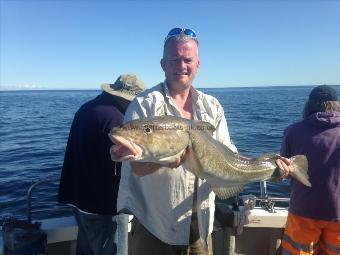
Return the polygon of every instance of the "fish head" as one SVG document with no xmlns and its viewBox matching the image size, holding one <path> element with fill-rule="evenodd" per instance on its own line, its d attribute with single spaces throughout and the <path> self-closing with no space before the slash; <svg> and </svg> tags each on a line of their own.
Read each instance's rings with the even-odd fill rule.
<svg viewBox="0 0 340 255">
<path fill-rule="evenodd" d="M 190 143 L 187 125 L 185 122 L 175 121 L 176 119 L 164 117 L 165 118 L 158 117 L 156 118 L 149 118 L 133 120 L 111 130 L 109 136 L 114 145 L 112 146 L 110 151 L 112 160 L 117 161 L 135 161 L 142 162 L 165 163 L 171 163 L 176 161 L 184 152 Z"/>
</svg>

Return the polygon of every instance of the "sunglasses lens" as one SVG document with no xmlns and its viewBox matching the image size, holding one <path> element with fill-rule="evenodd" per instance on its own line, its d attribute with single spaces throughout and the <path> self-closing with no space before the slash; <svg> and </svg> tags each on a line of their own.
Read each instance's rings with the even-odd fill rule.
<svg viewBox="0 0 340 255">
<path fill-rule="evenodd" d="M 182 29 L 180 28 L 173 28 L 173 30 L 172 28 L 168 34 L 168 36 L 172 36 L 179 35 L 182 31 Z"/>
<path fill-rule="evenodd" d="M 197 40 L 197 36 L 195 32 L 191 29 L 174 28 L 173 29 L 172 28 L 166 37 L 164 41 L 165 44 L 167 40 L 172 37 L 180 35 L 182 33 L 187 36 L 192 38 L 198 42 Z"/>
<path fill-rule="evenodd" d="M 193 30 L 189 29 L 185 29 L 184 32 L 185 35 L 195 38 L 197 37 L 195 32 Z"/>
</svg>

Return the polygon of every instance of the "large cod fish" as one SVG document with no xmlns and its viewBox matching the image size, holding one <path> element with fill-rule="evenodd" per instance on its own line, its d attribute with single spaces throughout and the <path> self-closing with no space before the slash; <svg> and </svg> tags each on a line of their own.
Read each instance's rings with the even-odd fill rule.
<svg viewBox="0 0 340 255">
<path fill-rule="evenodd" d="M 115 128 L 110 131 L 109 137 L 115 145 L 112 149 L 111 158 L 115 161 L 128 161 L 162 163 L 171 163 L 176 161 L 185 153 L 184 167 L 198 177 L 206 180 L 217 196 L 223 199 L 236 195 L 242 190 L 244 185 L 248 183 L 268 180 L 273 181 L 278 181 L 283 174 L 274 162 L 279 156 L 275 154 L 266 154 L 256 158 L 250 158 L 244 157 L 232 151 L 225 145 L 215 140 L 212 135 L 215 129 L 212 125 L 206 122 L 190 120 L 172 116 L 161 116 L 134 120 Z M 311 187 L 307 173 L 308 163 L 305 155 L 298 155 L 291 158 L 292 171 L 291 175 L 305 185 Z"/>
</svg>

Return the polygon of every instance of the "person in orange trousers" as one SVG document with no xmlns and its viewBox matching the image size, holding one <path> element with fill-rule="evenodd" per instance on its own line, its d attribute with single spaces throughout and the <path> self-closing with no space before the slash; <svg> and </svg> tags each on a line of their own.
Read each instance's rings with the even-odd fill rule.
<svg viewBox="0 0 340 255">
<path fill-rule="evenodd" d="M 307 187 L 292 179 L 292 189 L 289 210 L 287 222 L 282 240 L 281 255 L 300 255 L 313 254 L 340 255 L 340 105 L 337 98 L 336 90 L 331 87 L 326 85 L 316 87 L 312 90 L 306 103 L 304 109 L 303 120 L 287 127 L 284 132 L 284 136 L 281 148 L 281 155 L 285 157 L 290 157 L 301 154 L 306 156 L 308 160 L 308 173 L 312 187 Z"/>
</svg>

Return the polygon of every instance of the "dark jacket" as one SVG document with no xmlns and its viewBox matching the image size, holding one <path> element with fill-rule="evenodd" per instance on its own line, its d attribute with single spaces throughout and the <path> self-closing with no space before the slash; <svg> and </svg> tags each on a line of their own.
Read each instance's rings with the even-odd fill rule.
<svg viewBox="0 0 340 255">
<path fill-rule="evenodd" d="M 72 204 L 82 210 L 87 212 L 105 215 L 112 215 L 116 214 L 116 203 L 120 178 L 120 163 L 116 163 L 111 160 L 109 151 L 112 144 L 108 136 L 110 129 L 121 124 L 123 120 L 123 115 L 122 110 L 118 110 L 118 105 L 114 102 L 114 97 L 104 91 L 103 93 L 92 100 L 82 105 L 75 115 L 70 131 L 61 175 L 58 198 L 58 202 Z"/>
<path fill-rule="evenodd" d="M 330 113 L 319 112 L 311 115 L 305 120 L 291 125 L 284 131 L 284 139 L 282 144 L 281 153 L 284 156 L 289 157 L 300 154 L 306 155 L 308 162 L 308 173 L 312 187 L 310 188 L 305 186 L 298 181 L 292 180 L 292 190 L 289 211 L 296 215 L 315 219 L 340 222 L 340 127 L 340 112 Z"/>
</svg>

